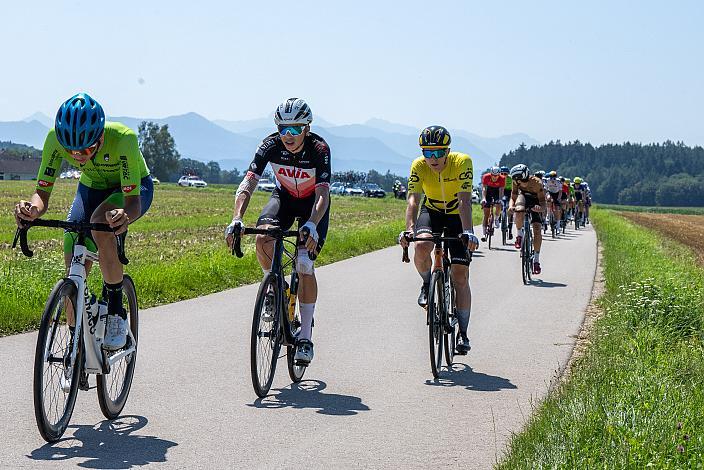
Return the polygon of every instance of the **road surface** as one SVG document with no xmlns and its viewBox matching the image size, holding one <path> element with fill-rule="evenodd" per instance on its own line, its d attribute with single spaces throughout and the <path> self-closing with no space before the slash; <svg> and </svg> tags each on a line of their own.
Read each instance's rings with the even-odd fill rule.
<svg viewBox="0 0 704 470">
<path fill-rule="evenodd" d="M 249 365 L 249 333 L 257 286 L 247 286 L 187 301 L 141 311 L 139 359 L 131 393 L 122 417 L 110 423 L 102 418 L 95 391 L 79 392 L 73 418 L 62 442 L 46 445 L 36 429 L 32 401 L 32 369 L 36 332 L 0 338 L 0 370 L 4 371 L 0 408 L 0 468 L 131 468 L 146 465 L 168 468 L 402 468 L 490 468 L 503 453 L 511 433 L 518 433 L 570 355 L 590 297 L 596 264 L 596 235 L 590 228 L 576 232 L 569 229 L 563 240 L 545 240 L 541 256 L 543 273 L 532 286 L 522 286 L 518 253 L 510 246 L 489 252 L 483 243 L 471 266 L 473 305 L 470 330 L 473 350 L 434 382 L 429 367 L 426 321 L 416 301 L 421 280 L 411 265 L 401 263 L 399 246 L 378 251 L 317 269 L 320 291 L 314 335 L 316 357 L 301 385 L 291 386 L 284 360 L 280 360 L 270 397 L 258 400 L 251 387 Z"/>
</svg>

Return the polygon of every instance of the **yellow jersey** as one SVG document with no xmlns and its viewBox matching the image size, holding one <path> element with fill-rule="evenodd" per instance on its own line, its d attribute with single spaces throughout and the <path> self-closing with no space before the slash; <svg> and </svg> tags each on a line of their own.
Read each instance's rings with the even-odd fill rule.
<svg viewBox="0 0 704 470">
<path fill-rule="evenodd" d="M 408 193 L 425 193 L 424 205 L 428 208 L 448 214 L 458 214 L 458 192 L 472 192 L 473 170 L 473 164 L 470 155 L 458 152 L 449 152 L 446 166 L 441 173 L 434 172 L 425 162 L 422 156 L 413 161 L 408 182 Z"/>
</svg>

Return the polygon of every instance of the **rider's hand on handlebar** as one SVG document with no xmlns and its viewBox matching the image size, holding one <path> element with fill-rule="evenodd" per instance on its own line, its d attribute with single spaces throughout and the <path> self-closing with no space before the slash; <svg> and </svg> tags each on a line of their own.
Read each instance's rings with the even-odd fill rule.
<svg viewBox="0 0 704 470">
<path fill-rule="evenodd" d="M 124 209 L 118 208 L 119 209 L 114 209 L 105 213 L 105 217 L 108 225 L 114 229 L 115 235 L 120 235 L 126 231 L 129 223 L 129 218 L 127 214 Z"/>
<path fill-rule="evenodd" d="M 242 220 L 238 218 L 234 218 L 230 224 L 226 227 L 225 231 L 225 235 L 226 241 L 228 248 L 232 249 L 232 246 L 234 241 L 234 237 L 233 233 L 237 230 L 239 232 L 243 231 L 244 225 Z"/>
<path fill-rule="evenodd" d="M 400 232 L 398 239 L 398 242 L 402 248 L 407 248 L 410 244 L 407 238 L 412 236 L 414 232 L 407 230 Z"/>
<path fill-rule="evenodd" d="M 532 210 L 535 212 L 540 212 L 542 211 L 542 207 L 540 205 L 537 205 L 533 206 Z"/>
<path fill-rule="evenodd" d="M 301 228 L 300 235 L 303 239 L 303 230 L 304 228 L 309 231 L 309 235 L 305 242 L 305 246 L 308 251 L 314 253 L 317 249 L 318 238 L 318 234 L 316 229 L 317 225 L 313 222 L 309 220 Z"/>
<path fill-rule="evenodd" d="M 479 241 L 475 235 L 472 230 L 464 230 L 460 237 L 462 241 L 465 245 L 469 251 L 475 251 L 479 245 Z"/>
<path fill-rule="evenodd" d="M 515 210 L 515 207 L 513 206 L 509 206 L 507 210 L 508 210 L 509 214 L 513 214 Z"/>
<path fill-rule="evenodd" d="M 32 205 L 32 203 L 28 201 L 21 200 L 15 207 L 15 217 L 18 228 L 23 226 L 23 221 L 32 221 L 39 217 L 39 210 L 37 206 Z"/>
</svg>

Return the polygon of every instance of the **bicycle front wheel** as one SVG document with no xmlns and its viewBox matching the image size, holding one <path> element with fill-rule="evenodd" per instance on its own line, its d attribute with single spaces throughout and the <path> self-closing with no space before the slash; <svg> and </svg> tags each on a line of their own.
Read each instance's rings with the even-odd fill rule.
<svg viewBox="0 0 704 470">
<path fill-rule="evenodd" d="M 434 378 L 438 378 L 442 363 L 443 330 L 442 320 L 445 307 L 443 287 L 443 273 L 439 271 L 432 273 L 431 281 L 429 285 L 428 298 L 428 310 L 429 350 L 430 355 L 431 371 Z"/>
<path fill-rule="evenodd" d="M 268 393 L 272 384 L 281 343 L 279 341 L 280 315 L 280 305 L 281 297 L 276 275 L 269 273 L 261 283 L 255 304 L 252 324 L 250 358 L 251 377 L 254 390 L 257 396 L 261 398 L 265 397 Z"/>
<path fill-rule="evenodd" d="M 108 419 L 113 419 L 119 416 L 125 405 L 130 391 L 135 369 L 138 345 L 138 335 L 139 319 L 138 304 L 135 285 L 130 276 L 124 274 L 123 281 L 123 305 L 127 312 L 128 328 L 132 335 L 132 339 L 128 334 L 126 346 L 118 351 L 103 352 L 104 360 L 108 360 L 125 350 L 134 346 L 134 351 L 122 357 L 110 367 L 110 374 L 97 374 L 97 392 L 99 404 L 103 415 Z"/>
<path fill-rule="evenodd" d="M 444 347 L 445 358 L 448 369 L 451 369 L 453 362 L 455 350 L 456 340 L 458 329 L 458 320 L 456 316 L 454 286 L 450 280 L 450 296 L 451 300 L 449 303 L 449 310 L 445 313 L 447 314 L 445 318 L 446 322 L 445 326 Z"/>
<path fill-rule="evenodd" d="M 82 346 L 80 336 L 75 362 L 71 363 L 72 347 L 72 336 L 68 326 L 66 312 L 67 308 L 75 313 L 77 302 L 77 290 L 72 280 L 62 279 L 53 288 L 47 300 L 40 324 L 35 353 L 33 385 L 33 397 L 36 422 L 41 436 L 48 442 L 54 442 L 61 438 L 69 423 L 75 405 L 82 361 Z"/>
</svg>

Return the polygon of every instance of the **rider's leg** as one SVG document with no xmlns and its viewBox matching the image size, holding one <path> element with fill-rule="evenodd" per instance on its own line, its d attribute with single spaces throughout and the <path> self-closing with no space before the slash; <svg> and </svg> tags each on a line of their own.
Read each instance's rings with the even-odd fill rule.
<svg viewBox="0 0 704 470">
<path fill-rule="evenodd" d="M 500 218 L 502 207 L 501 200 L 497 199 L 494 204 L 494 216 L 495 226 L 497 229 L 500 225 Z"/>
<path fill-rule="evenodd" d="M 490 206 L 488 203 L 483 205 L 483 212 L 482 233 L 482 239 L 484 240 L 486 239 L 487 227 L 488 222 L 490 213 Z"/>
<path fill-rule="evenodd" d="M 463 336 L 467 336 L 467 332 L 470 319 L 471 307 L 471 291 L 469 283 L 469 266 L 458 264 L 451 264 L 451 275 L 455 289 L 455 299 L 458 316 L 459 328 Z"/>
<path fill-rule="evenodd" d="M 541 230 L 542 226 L 541 222 L 532 222 L 533 232 L 533 244 L 535 255 L 534 261 L 539 263 L 539 256 L 542 244 L 542 232 Z"/>
</svg>

